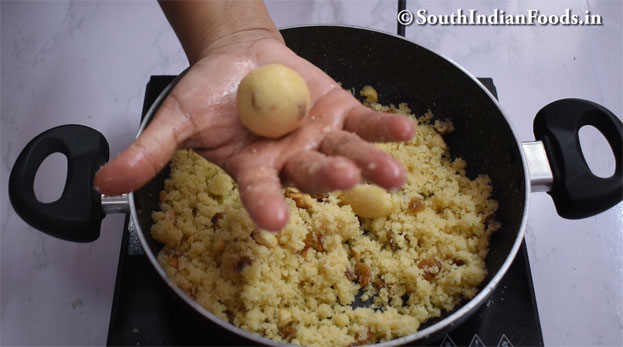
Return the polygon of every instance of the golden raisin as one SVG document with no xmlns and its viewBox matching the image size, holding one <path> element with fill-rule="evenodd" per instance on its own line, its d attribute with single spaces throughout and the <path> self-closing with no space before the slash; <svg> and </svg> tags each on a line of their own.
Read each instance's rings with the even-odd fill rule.
<svg viewBox="0 0 623 347">
<path fill-rule="evenodd" d="M 322 252 L 324 250 L 322 242 L 322 235 L 318 233 L 314 233 L 313 231 L 309 231 L 305 238 L 304 243 L 305 244 L 303 249 L 301 252 L 302 256 L 305 257 L 307 253 L 309 248 L 313 248 L 314 249 L 318 252 Z"/>
<path fill-rule="evenodd" d="M 287 341 L 291 341 L 295 336 L 296 338 L 297 330 L 292 324 L 287 324 L 287 325 L 280 327 L 279 328 L 279 333 L 282 338 Z"/>
<path fill-rule="evenodd" d="M 358 333 L 355 334 L 355 340 L 354 345 L 361 346 L 359 345 L 364 345 L 368 343 L 372 337 L 372 335 L 370 329 L 368 328 L 365 333 L 361 334 L 361 335 Z"/>
<path fill-rule="evenodd" d="M 355 273 L 357 277 L 358 283 L 363 287 L 367 286 L 369 284 L 371 277 L 371 271 L 369 266 L 364 263 L 358 263 L 355 267 Z"/>
<path fill-rule="evenodd" d="M 377 289 L 386 288 L 386 284 L 384 280 L 382 279 L 383 278 L 377 277 L 374 282 L 373 284 Z"/>
<path fill-rule="evenodd" d="M 400 247 L 398 243 L 395 238 L 394 233 L 390 232 L 389 234 L 388 232 L 388 243 L 391 249 L 394 250 L 398 250 Z"/>
<path fill-rule="evenodd" d="M 252 264 L 252 260 L 250 257 L 246 256 L 242 256 L 238 261 L 236 264 L 236 269 L 238 272 L 242 272 L 244 268 Z"/>
<path fill-rule="evenodd" d="M 221 262 L 221 268 L 220 270 L 222 278 L 231 282 L 235 284 L 240 284 L 244 282 L 245 278 L 243 274 L 244 269 L 251 265 L 253 263 L 253 259 L 248 255 L 241 254 L 240 251 L 236 252 L 232 252 L 231 250 L 222 255 L 221 259 L 217 259 L 217 263 Z"/>
<path fill-rule="evenodd" d="M 169 265 L 175 268 L 178 268 L 179 262 L 179 258 L 176 256 L 170 256 L 167 262 Z"/>
<path fill-rule="evenodd" d="M 415 197 L 410 200 L 410 201 L 408 205 L 408 210 L 410 214 L 414 215 L 416 214 L 424 209 L 424 205 L 423 201 L 419 198 Z"/>
<path fill-rule="evenodd" d="M 159 194 L 159 198 L 161 202 L 165 200 L 167 195 L 166 191 L 160 191 Z"/>
<path fill-rule="evenodd" d="M 466 263 L 463 260 L 459 259 L 453 259 L 451 262 L 451 264 L 459 266 L 462 266 Z"/>
<path fill-rule="evenodd" d="M 195 292 L 195 290 L 191 283 L 186 281 L 184 282 L 178 283 L 178 286 L 188 294 L 191 296 L 194 296 Z"/>
<path fill-rule="evenodd" d="M 423 270 L 425 279 L 430 280 L 434 278 L 441 270 L 442 265 L 440 261 L 434 258 L 428 258 L 422 260 L 418 263 L 418 267 Z"/>
<path fill-rule="evenodd" d="M 314 242 L 312 246 L 316 251 L 320 252 L 324 251 L 322 240 L 322 234 L 314 234 Z"/>
<path fill-rule="evenodd" d="M 346 277 L 351 281 L 353 281 L 357 280 L 357 275 L 349 268 L 347 268 L 345 272 Z"/>
<path fill-rule="evenodd" d="M 225 313 L 227 318 L 230 323 L 234 323 L 233 322 L 235 318 L 235 314 L 231 310 L 227 310 L 223 312 Z"/>
<path fill-rule="evenodd" d="M 353 249 L 351 249 L 351 253 L 353 258 L 356 262 L 360 262 L 361 258 L 360 253 L 357 251 Z"/>
<path fill-rule="evenodd" d="M 216 259 L 214 260 L 219 259 L 225 249 L 227 244 L 225 240 L 222 238 L 216 238 L 211 247 L 211 252 L 213 256 Z M 220 263 L 220 260 L 218 260 L 217 263 Z"/>
<path fill-rule="evenodd" d="M 215 229 L 219 227 L 219 221 L 224 215 L 223 213 L 219 212 L 215 214 L 214 214 L 211 220 L 212 225 Z"/>
</svg>

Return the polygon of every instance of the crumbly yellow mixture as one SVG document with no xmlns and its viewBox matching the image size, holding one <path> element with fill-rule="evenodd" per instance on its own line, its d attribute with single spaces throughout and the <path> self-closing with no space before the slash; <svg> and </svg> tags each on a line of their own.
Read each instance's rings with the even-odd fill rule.
<svg viewBox="0 0 623 347">
<path fill-rule="evenodd" d="M 285 191 L 290 208 L 290 222 L 280 233 L 272 233 L 256 229 L 240 202 L 236 184 L 226 173 L 189 149 L 177 152 L 171 164 L 171 173 L 160 196 L 162 210 L 153 213 L 152 236 L 166 245 L 157 257 L 170 277 L 200 304 L 222 319 L 246 330 L 280 341 L 303 345 L 342 346 L 373 343 L 392 339 L 415 332 L 421 323 L 455 307 L 461 300 L 473 297 L 486 275 L 485 261 L 489 237 L 500 225 L 492 219 L 498 203 L 490 199 L 491 188 L 489 176 L 480 176 L 472 181 L 465 177 L 465 162 L 461 159 L 450 160 L 447 147 L 440 134 L 452 128 L 446 123 L 430 124 L 432 115 L 428 113 L 417 120 L 419 124 L 414 139 L 406 143 L 377 145 L 399 160 L 408 169 L 406 185 L 395 193 L 374 193 L 380 190 L 364 185 L 356 199 L 372 218 L 358 217 L 344 200 L 355 201 L 345 193 L 334 193 L 313 197 L 290 188 Z M 371 103 L 377 109 L 407 114 L 411 111 L 403 103 L 397 108 Z M 381 216 L 369 211 L 369 206 L 379 200 Z M 357 307 L 353 304 L 356 297 L 367 304 Z"/>
</svg>

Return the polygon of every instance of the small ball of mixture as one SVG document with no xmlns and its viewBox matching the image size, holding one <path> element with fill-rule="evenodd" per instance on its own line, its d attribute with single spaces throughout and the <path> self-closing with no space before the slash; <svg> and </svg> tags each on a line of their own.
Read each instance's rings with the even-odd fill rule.
<svg viewBox="0 0 623 347">
<path fill-rule="evenodd" d="M 256 69 L 243 78 L 239 86 L 237 94 L 237 104 L 239 116 L 242 123 L 248 130 L 257 135 L 269 138 L 278 138 L 296 129 L 308 113 L 310 105 L 309 91 L 304 79 L 294 70 L 280 64 L 270 64 Z"/>
<path fill-rule="evenodd" d="M 345 192 L 344 193 L 341 199 L 346 204 L 350 205 L 353 211 L 357 216 L 365 218 L 375 218 L 384 217 L 392 213 L 394 208 L 391 196 L 386 190 L 378 186 L 369 184 L 360 184 L 355 187 Z"/>
</svg>

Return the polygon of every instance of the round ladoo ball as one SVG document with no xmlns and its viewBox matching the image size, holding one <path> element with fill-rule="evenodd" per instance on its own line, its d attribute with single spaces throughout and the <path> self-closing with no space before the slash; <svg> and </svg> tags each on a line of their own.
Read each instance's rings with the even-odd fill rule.
<svg viewBox="0 0 623 347">
<path fill-rule="evenodd" d="M 280 64 L 270 64 L 256 69 L 243 78 L 238 88 L 237 97 L 237 104 L 239 116 L 243 125 L 254 134 L 268 138 L 278 138 L 296 129 L 308 113 L 310 105 L 309 91 L 303 78 L 294 70 Z"/>
</svg>

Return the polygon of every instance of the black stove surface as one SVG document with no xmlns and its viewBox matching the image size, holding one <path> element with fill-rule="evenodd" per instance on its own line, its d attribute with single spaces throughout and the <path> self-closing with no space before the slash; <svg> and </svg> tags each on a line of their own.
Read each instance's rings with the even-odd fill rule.
<svg viewBox="0 0 623 347">
<path fill-rule="evenodd" d="M 107 345 L 112 346 L 146 345 L 155 346 L 224 345 L 230 346 L 248 343 L 231 334 L 224 335 L 205 325 L 186 309 L 165 285 L 143 252 L 134 232 L 129 230 L 127 217 L 123 238 L 108 336 Z M 440 340 L 429 345 L 437 346 L 543 346 L 543 341 L 530 270 L 526 246 L 524 241 L 515 260 L 502 280 L 487 302 L 463 323 Z M 143 116 L 162 90 L 167 86 L 174 76 L 152 76 L 147 86 L 143 109 Z M 487 77 L 479 80 L 497 97 L 496 90 L 492 80 Z"/>
</svg>

